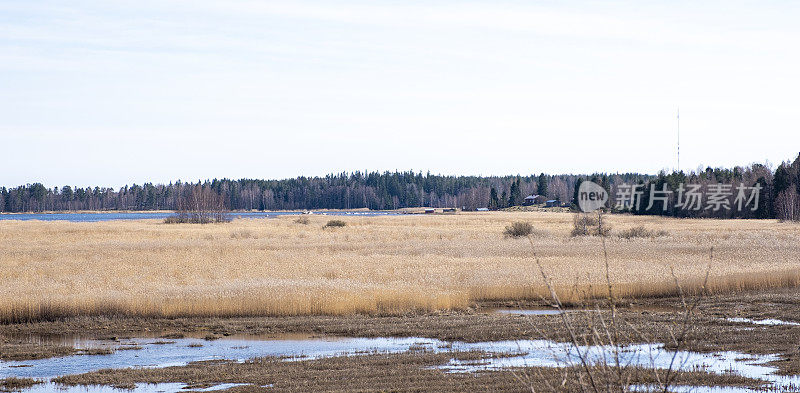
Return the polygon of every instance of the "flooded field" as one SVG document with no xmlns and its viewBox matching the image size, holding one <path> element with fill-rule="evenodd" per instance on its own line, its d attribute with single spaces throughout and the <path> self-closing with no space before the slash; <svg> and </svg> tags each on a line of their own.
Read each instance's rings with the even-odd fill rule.
<svg viewBox="0 0 800 393">
<path fill-rule="evenodd" d="M 446 373 L 473 373 L 525 367 L 571 367 L 579 364 L 582 358 L 593 364 L 607 362 L 617 353 L 622 365 L 654 369 L 668 369 L 672 363 L 684 371 L 701 371 L 719 375 L 732 374 L 763 381 L 768 387 L 782 391 L 791 391 L 800 388 L 800 376 L 782 376 L 776 374 L 777 369 L 766 364 L 778 359 L 778 355 L 750 355 L 732 351 L 702 353 L 689 351 L 671 351 L 656 343 L 627 345 L 616 348 L 607 346 L 578 346 L 546 340 L 516 340 L 477 342 L 446 341 L 421 337 L 394 338 L 390 337 L 363 338 L 355 337 L 316 337 L 309 335 L 287 335 L 276 337 L 233 335 L 212 340 L 199 337 L 157 338 L 154 333 L 146 337 L 100 340 L 72 336 L 26 337 L 30 342 L 70 345 L 82 349 L 109 349 L 109 354 L 91 355 L 76 355 L 34 360 L 0 362 L 0 377 L 34 378 L 46 382 L 35 386 L 27 392 L 43 392 L 62 387 L 48 381 L 52 378 L 67 375 L 80 374 L 111 368 L 159 368 L 184 366 L 196 362 L 221 361 L 245 362 L 253 358 L 274 357 L 287 361 L 310 360 L 342 356 L 355 356 L 379 353 L 402 353 L 417 351 L 435 353 L 482 352 L 498 355 L 466 360 L 453 359 L 434 367 Z M 187 385 L 182 383 L 167 383 L 151 384 L 142 383 L 126 387 L 128 392 L 185 392 Z M 120 392 L 115 387 L 90 385 L 67 387 L 61 392 Z M 192 389 L 198 391 L 224 390 L 242 385 L 238 383 L 221 383 L 217 385 Z M 748 392 L 753 390 L 741 388 L 731 390 L 706 388 L 692 391 L 707 392 Z"/>
</svg>

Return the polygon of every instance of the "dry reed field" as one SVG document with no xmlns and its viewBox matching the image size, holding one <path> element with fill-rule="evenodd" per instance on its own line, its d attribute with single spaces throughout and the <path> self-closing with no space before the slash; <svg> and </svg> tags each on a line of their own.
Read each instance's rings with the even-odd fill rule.
<svg viewBox="0 0 800 393">
<path fill-rule="evenodd" d="M 373 313 L 396 314 L 410 311 L 466 308 L 474 301 L 533 298 L 547 294 L 533 256 L 534 249 L 564 300 L 575 301 L 604 293 L 605 277 L 601 241 L 598 237 L 570 237 L 572 214 L 540 212 L 493 212 L 450 215 L 408 215 L 369 217 L 337 217 L 347 222 L 344 227 L 322 229 L 330 217 L 310 215 L 308 224 L 295 222 L 297 216 L 274 219 L 239 219 L 227 224 L 171 225 L 154 220 L 83 223 L 64 222 L 0 221 L 0 320 L 27 321 L 74 315 L 188 316 L 237 316 Z M 690 220 L 614 215 L 607 218 L 614 231 L 607 241 L 611 279 L 619 296 L 646 297 L 676 294 L 671 267 L 686 290 L 696 290 L 705 275 L 711 246 L 715 247 L 709 290 L 716 292 L 799 285 L 800 281 L 800 226 L 768 220 Z M 533 247 L 527 238 L 503 238 L 503 228 L 515 221 L 528 221 L 534 226 Z M 662 237 L 623 239 L 612 234 L 639 225 L 669 233 Z"/>
</svg>

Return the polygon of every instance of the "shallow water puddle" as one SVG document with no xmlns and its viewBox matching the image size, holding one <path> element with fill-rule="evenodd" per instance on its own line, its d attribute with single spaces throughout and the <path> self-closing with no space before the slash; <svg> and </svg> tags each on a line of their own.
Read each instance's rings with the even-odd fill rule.
<svg viewBox="0 0 800 393">
<path fill-rule="evenodd" d="M 670 386 L 670 392 L 679 393 L 763 393 L 765 390 L 752 389 L 743 387 L 733 387 L 729 386 L 723 387 L 695 386 Z M 649 386 L 635 386 L 630 389 L 636 392 L 662 392 L 664 388 L 660 388 Z"/>
<path fill-rule="evenodd" d="M 0 378 L 11 377 L 51 378 L 62 375 L 77 374 L 108 368 L 155 367 L 182 366 L 191 362 L 223 359 L 237 361 L 269 356 L 289 357 L 288 360 L 316 358 L 328 356 L 349 355 L 376 351 L 385 352 L 403 352 L 415 347 L 435 349 L 437 345 L 447 345 L 443 341 L 420 338 L 340 338 L 336 337 L 314 338 L 307 336 L 303 338 L 257 339 L 247 339 L 240 336 L 231 336 L 211 341 L 195 338 L 167 339 L 137 338 L 122 341 L 142 348 L 137 350 L 119 350 L 109 355 L 80 355 L 25 361 L 0 361 Z M 82 340 L 77 343 L 79 347 L 108 346 L 110 343 L 93 340 Z"/>
<path fill-rule="evenodd" d="M 490 308 L 483 311 L 484 313 L 514 315 L 536 316 L 547 315 L 558 315 L 562 313 L 582 313 L 584 314 L 608 311 L 607 309 L 572 309 L 566 308 L 562 309 L 552 308 L 538 308 L 532 309 L 507 307 L 505 308 Z M 652 306 L 635 306 L 630 308 L 630 310 L 643 313 L 664 312 L 673 312 L 680 311 L 679 309 L 670 307 Z"/>
<path fill-rule="evenodd" d="M 727 321 L 731 322 L 742 323 L 747 323 L 759 325 L 774 326 L 782 325 L 795 326 L 800 326 L 800 323 L 784 321 L 776 319 L 767 319 L 757 320 L 746 318 L 741 318 L 738 317 L 734 318 L 727 318 Z"/>
<path fill-rule="evenodd" d="M 491 310 L 491 313 L 499 314 L 516 315 L 527 315 L 525 316 L 533 315 L 531 316 L 540 315 L 557 315 L 561 313 L 561 311 L 557 309 L 522 309 L 504 308 L 499 309 L 495 309 Z"/>
<path fill-rule="evenodd" d="M 105 368 L 160 367 L 185 365 L 191 362 L 223 359 L 238 361 L 267 356 L 285 357 L 288 361 L 334 356 L 367 354 L 372 352 L 395 353 L 417 350 L 444 352 L 476 350 L 504 354 L 504 356 L 480 360 L 459 361 L 454 359 L 438 368 L 446 372 L 473 372 L 525 366 L 557 367 L 578 364 L 578 350 L 592 363 L 599 363 L 608 358 L 611 348 L 603 347 L 575 347 L 570 344 L 541 340 L 526 340 L 470 343 L 445 341 L 425 338 L 351 338 L 298 336 L 283 337 L 231 336 L 209 341 L 198 338 L 163 339 L 151 338 L 122 339 L 118 342 L 69 338 L 74 345 L 84 348 L 132 346 L 139 349 L 120 350 L 108 355 L 79 355 L 28 361 L 0 361 L 0 377 L 29 377 L 47 380 L 57 376 L 89 372 Z M 667 351 L 659 344 L 642 344 L 623 347 L 620 356 L 622 365 L 666 369 L 675 356 L 675 363 L 681 370 L 701 370 L 719 374 L 731 372 L 744 376 L 767 381 L 779 389 L 788 390 L 800 387 L 800 376 L 787 377 L 775 375 L 776 369 L 764 364 L 777 359 L 777 355 L 751 356 L 733 352 L 701 353 Z M 162 384 L 154 385 L 140 384 L 133 392 L 180 392 L 184 384 Z M 63 392 L 120 392 L 110 387 L 81 386 L 74 389 L 70 388 Z M 56 385 L 48 383 L 34 387 L 30 392 L 52 391 Z M 736 392 L 749 390 L 708 390 L 708 392 Z"/>
<path fill-rule="evenodd" d="M 671 363 L 679 370 L 698 370 L 718 374 L 733 373 L 743 376 L 770 382 L 772 386 L 784 390 L 797 391 L 800 387 L 800 376 L 785 376 L 775 375 L 777 369 L 764 364 L 779 359 L 778 355 L 753 356 L 735 352 L 700 353 L 685 351 L 676 352 L 667 350 L 660 344 L 640 344 L 621 347 L 619 355 L 621 365 L 661 369 L 667 369 Z M 478 349 L 491 352 L 520 353 L 520 355 L 478 360 L 460 361 L 453 358 L 448 364 L 438 367 L 451 372 L 472 372 L 517 367 L 560 367 L 580 364 L 579 352 L 590 363 L 596 364 L 611 358 L 612 348 L 597 346 L 583 346 L 577 348 L 571 344 L 554 342 L 545 340 L 530 340 L 526 341 L 506 341 L 487 343 L 458 343 L 453 345 L 453 350 L 465 350 Z"/>
</svg>

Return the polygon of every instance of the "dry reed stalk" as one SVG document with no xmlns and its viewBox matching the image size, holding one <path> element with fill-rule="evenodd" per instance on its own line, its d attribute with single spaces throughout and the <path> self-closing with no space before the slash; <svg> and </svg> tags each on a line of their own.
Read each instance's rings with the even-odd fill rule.
<svg viewBox="0 0 800 393">
<path fill-rule="evenodd" d="M 204 316 L 333 314 L 398 314 L 414 310 L 458 309 L 480 300 L 515 299 L 537 299 L 549 293 L 531 266 L 533 262 L 527 240 L 501 237 L 504 228 L 514 221 L 526 221 L 547 234 L 531 238 L 563 304 L 607 296 L 605 269 L 597 263 L 602 240 L 597 237 L 570 238 L 572 215 L 559 213 L 497 213 L 424 216 L 341 217 L 348 225 L 336 230 L 322 230 L 329 217 L 310 216 L 310 225 L 296 225 L 294 218 L 237 220 L 226 225 L 166 225 L 155 220 L 84 223 L 19 221 L 0 221 L 0 319 L 8 321 L 58 318 L 71 315 Z M 707 292 L 714 293 L 800 285 L 800 226 L 769 220 L 689 220 L 611 215 L 607 221 L 617 230 L 640 226 L 668 231 L 668 236 L 629 240 L 612 237 L 605 239 L 609 247 L 610 278 L 617 298 L 677 295 L 669 270 L 672 266 L 687 295 L 698 293 L 705 271 L 701 261 L 710 242 L 716 243 L 715 266 L 708 279 Z M 577 290 L 574 284 L 578 277 L 584 283 Z"/>
</svg>

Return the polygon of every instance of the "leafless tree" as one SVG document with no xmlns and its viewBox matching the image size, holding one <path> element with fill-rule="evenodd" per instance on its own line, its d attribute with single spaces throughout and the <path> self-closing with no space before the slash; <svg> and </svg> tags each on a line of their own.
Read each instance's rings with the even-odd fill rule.
<svg viewBox="0 0 800 393">
<path fill-rule="evenodd" d="M 200 223 L 225 222 L 229 221 L 223 198 L 209 187 L 205 187 L 200 185 L 195 185 L 185 190 L 183 195 L 178 199 L 177 204 L 176 215 L 168 218 L 164 222 L 173 223 Z"/>
<path fill-rule="evenodd" d="M 779 220 L 794 221 L 800 220 L 800 197 L 795 189 L 791 188 L 792 189 L 787 189 L 778 194 L 775 201 L 775 212 L 776 216 Z"/>
</svg>

